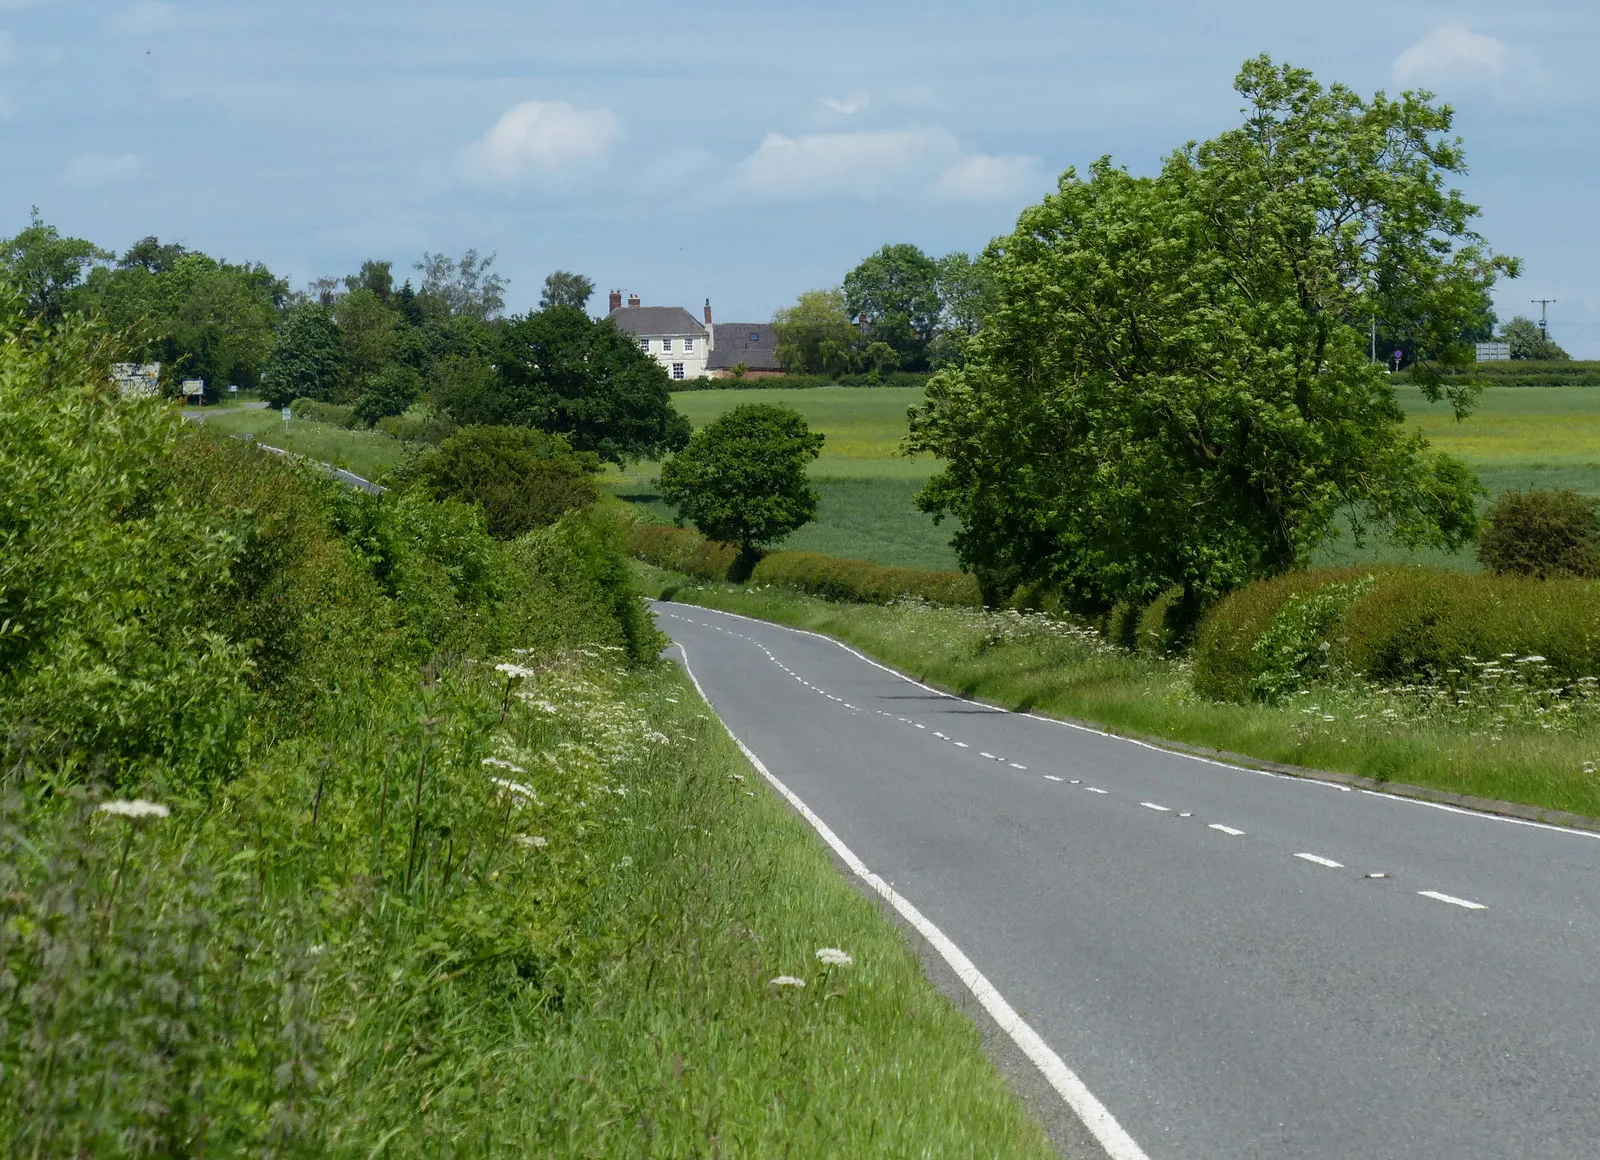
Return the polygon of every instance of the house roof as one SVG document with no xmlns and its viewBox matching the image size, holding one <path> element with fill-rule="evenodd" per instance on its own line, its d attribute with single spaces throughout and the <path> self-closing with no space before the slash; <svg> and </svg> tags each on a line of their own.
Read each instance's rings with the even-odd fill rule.
<svg viewBox="0 0 1600 1160">
<path fill-rule="evenodd" d="M 686 309 L 676 306 L 645 307 L 641 306 L 624 306 L 609 313 L 607 317 L 620 330 L 637 337 L 674 336 L 696 336 L 706 334 L 705 326 Z"/>
<path fill-rule="evenodd" d="M 707 363 L 708 369 L 730 369 L 743 362 L 750 370 L 782 370 L 775 353 L 775 337 L 771 323 L 716 322 L 714 326 L 714 346 Z"/>
</svg>

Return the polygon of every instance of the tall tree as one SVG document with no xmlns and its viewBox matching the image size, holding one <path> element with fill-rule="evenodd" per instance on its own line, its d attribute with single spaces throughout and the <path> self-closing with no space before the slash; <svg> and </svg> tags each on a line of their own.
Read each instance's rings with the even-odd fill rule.
<svg viewBox="0 0 1600 1160">
<path fill-rule="evenodd" d="M 1567 360 L 1571 356 L 1546 335 L 1532 319 L 1519 315 L 1509 320 L 1502 329 L 1499 340 L 1508 344 L 1511 359 Z"/>
<path fill-rule="evenodd" d="M 897 351 L 905 369 L 919 369 L 925 365 L 925 351 L 938 326 L 941 310 L 937 264 L 913 244 L 889 244 L 864 260 L 844 278 L 843 291 L 846 309 L 852 317 L 865 318 L 871 340 L 885 342 Z"/>
<path fill-rule="evenodd" d="M 357 274 L 346 277 L 345 284 L 348 291 L 366 290 L 372 293 L 381 301 L 388 304 L 394 291 L 392 265 L 391 261 L 370 259 L 363 262 Z"/>
<path fill-rule="evenodd" d="M 416 267 L 423 277 L 418 297 L 432 314 L 448 316 L 463 315 L 486 321 L 498 317 L 504 306 L 505 279 L 489 270 L 496 260 L 495 254 L 480 258 L 476 249 L 468 249 L 458 261 L 444 254 L 426 253 Z"/>
<path fill-rule="evenodd" d="M 1344 517 L 1408 543 L 1460 544 L 1473 530 L 1476 482 L 1461 463 L 1434 453 L 1406 425 L 1388 378 L 1367 356 L 1367 320 L 1377 313 L 1408 335 L 1418 356 L 1413 372 L 1429 399 L 1449 398 L 1460 415 L 1474 406 L 1476 387 L 1439 374 L 1440 364 L 1467 359 L 1459 337 L 1498 274 L 1515 272 L 1516 262 L 1494 255 L 1470 226 L 1477 211 L 1443 182 L 1465 166 L 1449 112 L 1417 94 L 1368 99 L 1263 57 L 1247 62 L 1235 83 L 1246 102 L 1242 126 L 1173 155 L 1154 179 L 1135 179 L 1102 159 L 1085 181 L 1069 170 L 1055 194 L 1022 214 L 1015 232 L 991 245 L 997 303 L 970 344 L 967 366 L 937 376 L 913 422 L 909 448 L 943 455 L 949 464 L 919 495 L 924 509 L 963 521 L 954 545 L 992 597 L 1022 582 L 1050 582 L 1081 608 L 1097 608 L 1181 585 L 1188 609 L 1233 586 L 1303 564 Z"/>
<path fill-rule="evenodd" d="M 960 250 L 945 255 L 937 260 L 937 285 L 941 306 L 939 327 L 928 347 L 928 360 L 934 368 L 962 364 L 965 360 L 966 341 L 980 330 L 993 302 L 994 290 L 993 276 L 981 255 L 976 260 Z"/>
<path fill-rule="evenodd" d="M 863 345 L 859 331 L 846 311 L 843 294 L 836 288 L 800 293 L 795 305 L 777 310 L 773 317 L 776 358 L 786 370 L 812 374 L 842 375 L 854 370 L 859 363 Z"/>
<path fill-rule="evenodd" d="M 557 269 L 546 277 L 538 306 L 542 311 L 558 305 L 584 311 L 595 287 L 593 281 L 584 275 Z"/>
<path fill-rule="evenodd" d="M 319 302 L 307 302 L 291 310 L 280 329 L 277 342 L 263 369 L 261 380 L 262 393 L 273 406 L 284 406 L 298 398 L 326 401 L 334 399 L 342 389 L 346 376 L 344 343 L 330 310 Z"/>
<path fill-rule="evenodd" d="M 37 207 L 32 207 L 30 225 L 12 238 L 0 240 L 0 269 L 23 295 L 30 314 L 48 320 L 61 318 L 69 294 L 82 280 L 87 271 L 97 263 L 110 260 L 114 255 L 85 240 L 62 236 L 55 227 L 44 222 Z"/>
<path fill-rule="evenodd" d="M 595 322 L 578 309 L 558 307 L 513 319 L 503 328 L 496 380 L 467 380 L 462 390 L 447 396 L 447 405 L 456 422 L 529 426 L 564 436 L 576 450 L 595 452 L 601 459 L 620 465 L 681 448 L 691 434 L 688 422 L 671 404 L 669 379 L 660 364 L 640 350 L 636 340 L 605 321 Z"/>
</svg>

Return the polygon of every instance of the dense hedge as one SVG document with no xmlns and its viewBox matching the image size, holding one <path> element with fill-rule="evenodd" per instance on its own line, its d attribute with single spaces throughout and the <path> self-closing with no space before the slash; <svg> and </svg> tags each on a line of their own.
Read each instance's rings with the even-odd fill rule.
<svg viewBox="0 0 1600 1160">
<path fill-rule="evenodd" d="M 714 581 L 724 581 L 738 557 L 738 550 L 731 545 L 709 540 L 692 530 L 666 525 L 635 523 L 626 531 L 626 547 L 634 557 L 659 567 Z"/>
<path fill-rule="evenodd" d="M 1542 657 L 1550 676 L 1562 681 L 1600 674 L 1600 583 L 1586 580 L 1545 580 L 1408 568 L 1347 568 L 1293 573 L 1242 588 L 1217 604 L 1200 624 L 1193 657 L 1195 687 L 1202 695 L 1229 700 L 1267 699 L 1296 679 L 1342 671 L 1385 683 L 1425 680 L 1447 685 L 1462 683 L 1475 662 L 1491 662 L 1509 655 Z"/>
<path fill-rule="evenodd" d="M 930 373 L 897 371 L 881 378 L 868 374 L 839 376 L 796 374 L 716 378 L 704 377 L 672 383 L 673 391 L 772 389 L 800 389 L 833 386 L 864 387 L 924 387 L 930 377 Z"/>
<path fill-rule="evenodd" d="M 810 553 L 783 551 L 765 556 L 755 567 L 751 577 L 752 584 L 777 584 L 833 600 L 883 604 L 908 597 L 942 605 L 982 607 L 982 600 L 975 577 L 959 571 L 939 571 L 883 566 L 868 562 Z"/>
<path fill-rule="evenodd" d="M 296 398 L 290 405 L 292 419 L 316 422 L 346 429 L 353 429 L 361 425 L 354 415 L 354 406 L 345 406 L 304 398 Z"/>
<path fill-rule="evenodd" d="M 1600 361 L 1552 360 L 1505 360 L 1470 364 L 1445 370 L 1446 378 L 1463 378 L 1490 386 L 1531 387 L 1560 386 L 1600 386 Z M 1411 371 L 1404 371 L 1395 376 L 1397 382 L 1413 382 Z"/>
</svg>

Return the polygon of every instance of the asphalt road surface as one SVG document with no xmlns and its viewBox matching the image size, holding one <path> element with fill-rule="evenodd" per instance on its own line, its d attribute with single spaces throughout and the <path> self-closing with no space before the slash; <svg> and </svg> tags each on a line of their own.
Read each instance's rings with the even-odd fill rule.
<svg viewBox="0 0 1600 1160">
<path fill-rule="evenodd" d="M 1595 837 L 1205 761 L 1027 715 L 1001 712 L 925 689 L 824 638 L 693 606 L 657 604 L 657 623 L 680 644 L 703 690 L 730 728 L 863 862 L 908 899 L 964 953 L 1099 1100 L 1148 1157 L 1180 1160 L 1426 1158 L 1600 1158 L 1600 841 Z"/>
</svg>

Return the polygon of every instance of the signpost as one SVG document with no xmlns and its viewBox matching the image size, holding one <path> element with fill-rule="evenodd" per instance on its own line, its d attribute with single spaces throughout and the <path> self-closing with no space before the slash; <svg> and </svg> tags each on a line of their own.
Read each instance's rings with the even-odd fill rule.
<svg viewBox="0 0 1600 1160">
<path fill-rule="evenodd" d="M 281 408 L 281 414 L 285 429 L 285 434 L 288 434 L 291 417 L 291 407 L 286 405 Z"/>
<path fill-rule="evenodd" d="M 1477 342 L 1475 346 L 1475 358 L 1477 362 L 1494 361 L 1504 361 L 1510 359 L 1510 348 L 1508 343 L 1500 342 Z"/>
<path fill-rule="evenodd" d="M 1393 370 L 1398 371 L 1399 365 L 1403 357 L 1403 351 L 1399 349 L 1395 349 L 1392 353 Z"/>
<path fill-rule="evenodd" d="M 204 396 L 204 380 L 191 379 L 182 381 L 181 392 L 185 399 L 198 398 L 203 404 Z"/>
</svg>

